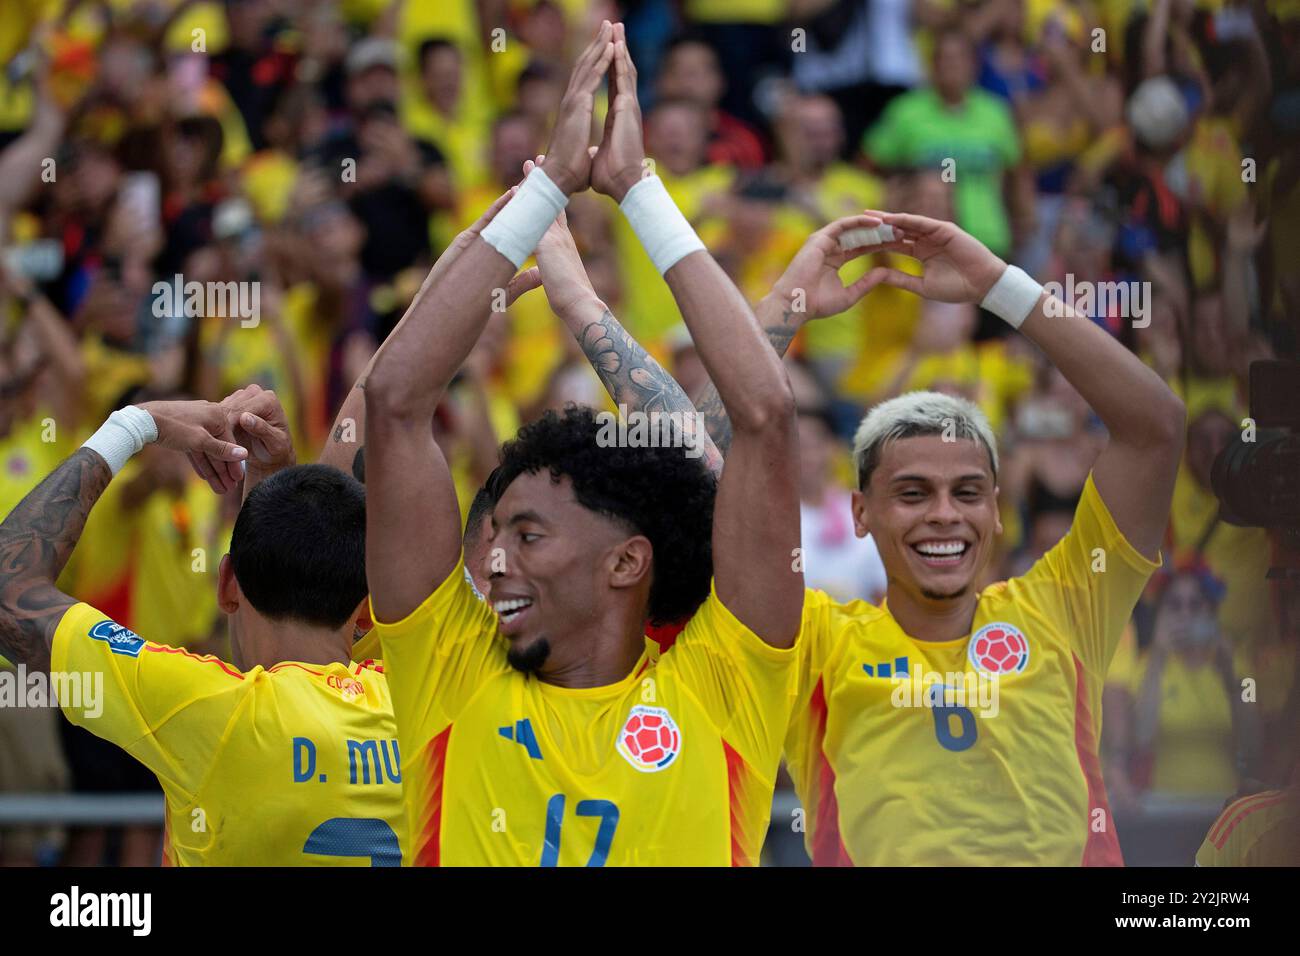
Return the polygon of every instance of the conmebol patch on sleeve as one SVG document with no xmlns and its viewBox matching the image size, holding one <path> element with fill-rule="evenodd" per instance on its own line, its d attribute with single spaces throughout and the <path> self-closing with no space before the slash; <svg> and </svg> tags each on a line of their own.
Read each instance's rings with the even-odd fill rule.
<svg viewBox="0 0 1300 956">
<path fill-rule="evenodd" d="M 94 625 L 88 633 L 91 638 L 106 642 L 113 653 L 134 657 L 138 656 L 145 643 L 143 639 L 127 628 L 110 620 L 104 620 Z"/>
</svg>

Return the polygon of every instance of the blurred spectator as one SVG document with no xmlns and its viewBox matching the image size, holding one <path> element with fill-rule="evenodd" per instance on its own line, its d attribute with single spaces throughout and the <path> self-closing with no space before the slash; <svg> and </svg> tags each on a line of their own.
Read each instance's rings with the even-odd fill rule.
<svg viewBox="0 0 1300 956">
<path fill-rule="evenodd" d="M 792 57 L 792 77 L 801 92 L 822 93 L 832 98 L 843 113 L 848 143 L 858 144 L 864 131 L 873 124 L 890 100 L 917 85 L 923 76 L 910 27 L 913 6 L 924 6 L 911 0 L 805 0 L 792 4 L 792 13 L 800 14 L 799 25 L 806 25 L 806 48 Z"/>
<path fill-rule="evenodd" d="M 884 567 L 871 536 L 860 537 L 856 534 L 850 492 L 844 480 L 845 473 L 853 470 L 847 463 L 847 448 L 836 436 L 826 408 L 801 402 L 799 414 L 801 546 L 806 587 L 825 591 L 838 601 L 864 600 L 876 604 L 883 599 L 887 584 Z"/>
<path fill-rule="evenodd" d="M 1166 794 L 1226 796 L 1236 791 L 1240 781 L 1251 769 L 1257 753 L 1259 738 L 1253 707 L 1243 703 L 1232 665 L 1232 654 L 1215 621 L 1214 608 L 1222 593 L 1222 586 L 1202 568 L 1187 566 L 1166 574 L 1156 603 L 1155 632 L 1135 685 L 1135 750 L 1139 780 L 1146 780 L 1150 789 Z"/>
<path fill-rule="evenodd" d="M 1008 214 L 1008 182 L 1021 160 L 1020 136 L 1011 113 L 1003 101 L 976 87 L 976 57 L 970 38 L 957 29 L 942 31 L 934 42 L 933 85 L 902 94 L 891 101 L 878 122 L 868 132 L 863 145 L 869 161 L 882 170 L 926 168 L 941 170 L 955 186 L 956 222 L 999 255 L 1008 255 L 1013 242 Z"/>
<path fill-rule="evenodd" d="M 716 54 L 706 43 L 689 36 L 682 36 L 670 44 L 664 55 L 658 90 L 660 98 L 694 101 L 706 112 L 709 138 L 706 157 L 710 163 L 749 169 L 761 167 L 765 163 L 764 147 L 758 135 L 750 125 L 728 114 L 719 107 L 726 85 Z"/>
</svg>

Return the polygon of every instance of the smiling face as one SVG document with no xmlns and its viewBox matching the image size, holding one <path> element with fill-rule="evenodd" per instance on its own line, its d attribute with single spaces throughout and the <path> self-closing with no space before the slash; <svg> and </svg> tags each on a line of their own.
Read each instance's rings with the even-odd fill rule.
<svg viewBox="0 0 1300 956">
<path fill-rule="evenodd" d="M 853 493 L 854 523 L 859 537 L 871 533 L 878 548 L 892 588 L 898 586 L 916 603 L 929 606 L 969 595 L 979 575 L 991 558 L 996 536 L 1002 531 L 998 514 L 996 485 L 988 451 L 975 439 L 945 441 L 941 435 L 924 435 L 885 442 L 865 489 Z"/>
<path fill-rule="evenodd" d="M 575 649 L 568 646 L 574 634 L 600 624 L 615 601 L 628 598 L 646 604 L 651 576 L 651 550 L 648 539 L 631 533 L 628 528 L 578 503 L 568 477 L 554 483 L 548 473 L 524 473 L 512 481 L 496 504 L 492 519 L 492 536 L 485 554 L 488 601 L 498 616 L 500 632 L 510 643 L 508 658 L 512 666 L 524 672 L 538 672 L 549 661 L 563 665 Z"/>
</svg>

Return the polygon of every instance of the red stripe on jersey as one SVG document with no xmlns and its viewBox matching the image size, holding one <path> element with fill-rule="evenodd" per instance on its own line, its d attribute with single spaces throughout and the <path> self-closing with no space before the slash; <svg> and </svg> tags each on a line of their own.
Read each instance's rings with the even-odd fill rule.
<svg viewBox="0 0 1300 956">
<path fill-rule="evenodd" d="M 428 818 L 419 832 L 417 841 L 415 865 L 435 867 L 440 866 L 440 829 L 447 747 L 452 728 L 450 724 L 446 729 L 426 745 L 426 754 L 429 767 L 430 794 L 424 812 Z"/>
<path fill-rule="evenodd" d="M 661 652 L 666 651 L 671 648 L 689 621 L 688 618 L 683 620 L 662 625 L 654 625 L 646 627 L 646 636 L 653 640 L 659 645 Z"/>
<path fill-rule="evenodd" d="M 812 825 L 812 865 L 817 866 L 854 866 L 843 842 L 839 827 L 838 804 L 835 794 L 835 773 L 823 750 L 827 716 L 824 682 L 823 678 L 818 682 L 810 702 L 810 708 L 813 713 L 818 759 L 816 791 L 817 804 Z"/>
<path fill-rule="evenodd" d="M 143 649 L 156 653 L 178 653 L 200 662 L 214 664 L 227 674 L 240 680 L 244 680 L 244 675 L 230 667 L 218 659 L 207 655 L 196 655 L 182 648 L 153 644 L 146 642 Z"/>
<path fill-rule="evenodd" d="M 160 867 L 174 867 L 171 857 L 173 852 L 170 839 L 170 813 L 164 812 L 164 827 L 162 839 L 161 858 Z"/>
<path fill-rule="evenodd" d="M 297 663 L 291 662 L 282 662 L 267 669 L 268 672 L 274 672 L 281 668 L 288 667 L 295 667 L 305 671 L 314 676 L 324 676 L 324 672 L 309 668 Z"/>
<path fill-rule="evenodd" d="M 1075 737 L 1076 751 L 1087 786 L 1087 795 L 1090 811 L 1086 823 L 1089 831 L 1081 861 L 1083 866 L 1124 866 L 1123 859 L 1102 775 L 1095 732 L 1087 697 L 1087 690 L 1083 666 L 1077 656 L 1072 655 L 1076 669 L 1076 694 Z M 1100 834 L 1091 828 L 1091 809 L 1101 808 L 1104 812 L 1105 828 Z"/>
<path fill-rule="evenodd" d="M 739 791 L 743 785 L 743 778 L 748 770 L 743 759 L 727 742 L 722 740 L 727 766 L 731 856 L 731 866 L 736 867 L 754 865 L 745 852 L 742 839 L 743 829 L 739 814 L 742 797 Z"/>
<path fill-rule="evenodd" d="M 1233 800 L 1227 804 L 1213 825 L 1208 836 L 1212 841 L 1218 838 L 1220 832 L 1237 811 L 1255 802 L 1266 799 L 1270 799 L 1277 794 L 1277 791 L 1262 791 Z"/>
<path fill-rule="evenodd" d="M 1267 799 L 1257 799 L 1247 805 L 1235 810 L 1238 804 L 1229 807 L 1220 818 L 1220 823 L 1226 822 L 1226 826 L 1218 837 L 1211 837 L 1211 841 L 1216 849 L 1222 849 L 1231 833 L 1236 826 L 1252 813 L 1281 803 L 1285 798 L 1284 794 L 1274 792 L 1275 795 Z M 1237 801 L 1241 805 L 1247 801 Z"/>
</svg>

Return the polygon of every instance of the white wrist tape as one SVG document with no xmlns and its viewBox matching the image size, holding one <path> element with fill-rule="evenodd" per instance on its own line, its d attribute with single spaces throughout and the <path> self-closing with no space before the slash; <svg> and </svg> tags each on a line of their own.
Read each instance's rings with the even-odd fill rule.
<svg viewBox="0 0 1300 956">
<path fill-rule="evenodd" d="M 983 308 L 997 315 L 1017 330 L 1036 305 L 1045 288 L 1017 266 L 1012 265 L 1007 267 L 981 302 Z"/>
<path fill-rule="evenodd" d="M 848 230 L 841 234 L 839 238 L 839 244 L 842 249 L 846 250 L 883 244 L 894 240 L 894 235 L 892 227 L 886 223 L 876 227 L 866 227 Z"/>
<path fill-rule="evenodd" d="M 649 176 L 638 181 L 626 194 L 620 206 L 630 225 L 661 276 L 687 254 L 706 249 L 695 231 L 673 201 L 658 176 Z"/>
<path fill-rule="evenodd" d="M 158 440 L 157 424 L 150 413 L 136 406 L 128 406 L 112 413 L 104 423 L 82 446 L 98 453 L 107 463 L 113 475 L 117 474 L 129 459 L 147 444 Z"/>
<path fill-rule="evenodd" d="M 481 233 L 481 238 L 508 259 L 518 268 L 534 251 L 541 237 L 567 204 L 568 198 L 549 178 L 539 166 L 530 172 L 518 190 Z"/>
</svg>

